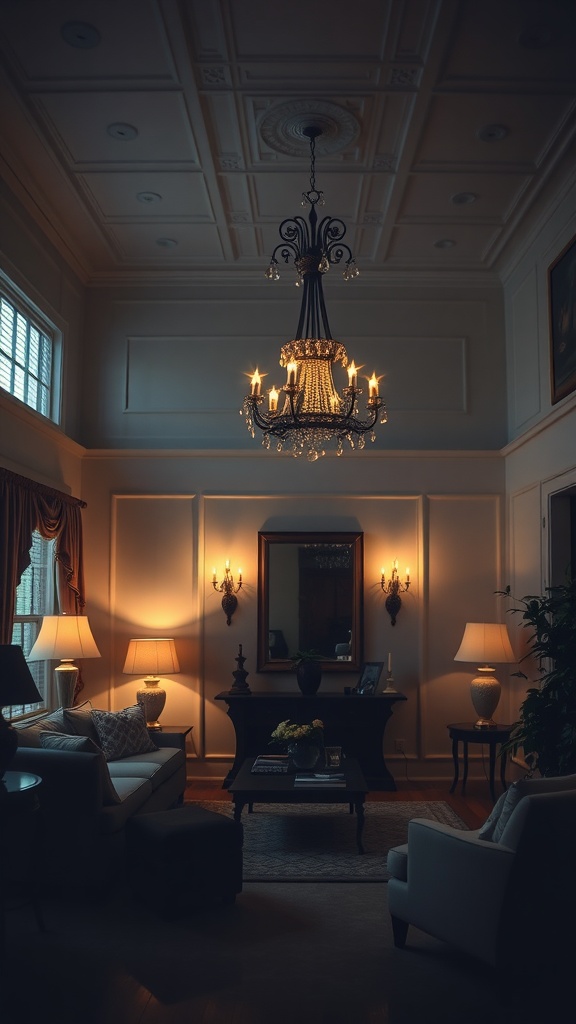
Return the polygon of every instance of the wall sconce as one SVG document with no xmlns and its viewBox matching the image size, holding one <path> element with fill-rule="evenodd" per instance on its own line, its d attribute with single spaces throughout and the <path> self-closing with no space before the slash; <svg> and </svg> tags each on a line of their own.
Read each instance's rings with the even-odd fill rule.
<svg viewBox="0 0 576 1024">
<path fill-rule="evenodd" d="M 217 581 L 216 568 L 213 569 L 212 580 L 213 589 L 223 594 L 221 604 L 227 619 L 227 625 L 230 625 L 232 617 L 237 608 L 238 602 L 235 594 L 242 588 L 242 572 L 240 568 L 238 571 L 238 581 L 236 585 L 230 570 L 230 561 L 226 559 L 225 566 L 225 577 L 219 585 Z"/>
<path fill-rule="evenodd" d="M 396 618 L 402 604 L 400 593 L 408 591 L 410 584 L 410 571 L 408 567 L 406 570 L 406 577 L 404 583 L 401 583 L 398 572 L 398 560 L 396 559 L 393 564 L 392 573 L 390 578 L 387 583 L 385 576 L 384 569 L 381 570 L 381 576 L 380 583 L 382 591 L 387 594 L 385 605 L 386 610 L 391 618 L 391 625 L 394 626 L 396 622 Z"/>
</svg>

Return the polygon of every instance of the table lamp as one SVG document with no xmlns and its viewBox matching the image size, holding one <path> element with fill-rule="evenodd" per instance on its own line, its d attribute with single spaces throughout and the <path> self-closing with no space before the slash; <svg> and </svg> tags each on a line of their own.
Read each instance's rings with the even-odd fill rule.
<svg viewBox="0 0 576 1024">
<path fill-rule="evenodd" d="M 501 686 L 495 675 L 495 670 L 489 663 L 510 663 L 516 660 L 510 641 L 506 625 L 495 623 L 478 623 L 474 622 L 466 624 L 463 638 L 454 660 L 477 663 L 479 675 L 471 681 L 471 699 L 478 718 L 474 726 L 479 729 L 496 727 L 493 715 L 500 700 Z"/>
<path fill-rule="evenodd" d="M 74 659 L 100 658 L 101 656 L 93 637 L 87 616 L 63 615 L 44 616 L 39 633 L 27 660 L 52 660 L 61 659 L 61 663 L 55 669 L 56 690 L 58 705 L 64 708 L 73 706 L 80 667 L 74 664 Z"/>
<path fill-rule="evenodd" d="M 3 716 L 2 708 L 6 706 L 30 704 L 42 701 L 42 697 L 37 688 L 28 666 L 21 647 L 14 645 L 0 645 L 0 780 L 15 754 L 17 746 L 17 732 Z"/>
<path fill-rule="evenodd" d="M 165 705 L 167 692 L 159 686 L 159 674 L 175 674 L 180 672 L 174 640 L 169 638 L 139 638 L 130 640 L 123 671 L 125 674 L 144 675 L 145 688 L 137 690 L 137 701 L 143 707 L 148 728 L 161 729 L 158 719 Z"/>
</svg>

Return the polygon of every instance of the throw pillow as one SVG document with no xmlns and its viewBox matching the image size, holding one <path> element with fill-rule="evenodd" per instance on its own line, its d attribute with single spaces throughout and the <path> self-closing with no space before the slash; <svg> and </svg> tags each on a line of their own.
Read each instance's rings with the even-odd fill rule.
<svg viewBox="0 0 576 1024">
<path fill-rule="evenodd" d="M 41 748 L 69 751 L 95 753 L 99 754 L 99 767 L 101 775 L 104 805 L 119 804 L 121 800 L 113 784 L 103 752 L 90 737 L 64 734 L 57 734 L 53 732 L 46 732 L 41 734 L 40 743 Z"/>
<path fill-rule="evenodd" d="M 478 833 L 478 838 L 488 841 L 497 843 L 499 840 L 510 817 L 514 809 L 520 800 L 523 794 L 519 789 L 519 782 L 514 782 L 508 788 L 498 799 L 490 815 Z"/>
<path fill-rule="evenodd" d="M 143 710 L 139 704 L 116 712 L 106 712 L 94 709 L 91 713 L 98 736 L 99 744 L 102 748 L 107 761 L 117 760 L 128 756 L 151 752 L 159 749 L 152 741 L 148 732 Z"/>
<path fill-rule="evenodd" d="M 25 724 L 15 726 L 18 736 L 18 747 L 22 746 L 38 748 L 41 746 L 40 739 L 41 733 L 49 731 L 57 733 L 64 733 L 66 730 L 63 715 L 63 709 L 60 708 L 53 712 L 35 719 L 31 724 Z"/>
<path fill-rule="evenodd" d="M 65 733 L 72 735 L 85 736 L 90 738 L 98 745 L 98 737 L 92 717 L 92 706 L 91 701 L 87 700 L 80 705 L 69 708 L 63 709 L 63 716 L 65 727 Z"/>
</svg>

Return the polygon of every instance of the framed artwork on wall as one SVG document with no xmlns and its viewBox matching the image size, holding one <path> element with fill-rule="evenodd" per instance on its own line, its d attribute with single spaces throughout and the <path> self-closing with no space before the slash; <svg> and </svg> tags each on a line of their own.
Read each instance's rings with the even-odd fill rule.
<svg viewBox="0 0 576 1024">
<path fill-rule="evenodd" d="M 576 389 L 576 236 L 571 241 L 551 265 L 548 272 L 548 283 L 550 330 L 551 394 L 552 404 L 556 403 Z"/>
<path fill-rule="evenodd" d="M 357 694 L 372 695 L 376 693 L 377 688 L 383 667 L 384 662 L 365 662 L 362 667 L 359 680 L 355 690 Z"/>
</svg>

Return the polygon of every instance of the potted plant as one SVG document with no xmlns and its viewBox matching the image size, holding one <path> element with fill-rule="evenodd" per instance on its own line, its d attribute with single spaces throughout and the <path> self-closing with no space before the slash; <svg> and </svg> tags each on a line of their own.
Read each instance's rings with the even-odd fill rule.
<svg viewBox="0 0 576 1024">
<path fill-rule="evenodd" d="M 529 641 L 530 649 L 521 661 L 531 656 L 540 663 L 538 686 L 530 687 L 520 709 L 520 717 L 503 749 L 515 753 L 523 747 L 524 758 L 531 772 L 536 770 L 543 776 L 567 775 L 576 772 L 576 580 L 570 580 L 564 585 L 546 588 L 544 596 L 526 596 L 519 601 L 520 607 L 510 609 L 512 614 L 521 614 L 525 628 L 531 630 Z M 523 678 L 528 678 L 522 670 L 514 674 Z M 510 596 L 509 586 L 502 595 Z"/>
<path fill-rule="evenodd" d="M 314 695 L 318 690 L 322 677 L 321 654 L 313 649 L 309 651 L 297 651 L 292 658 L 292 663 L 295 668 L 298 685 L 303 695 Z"/>
</svg>

